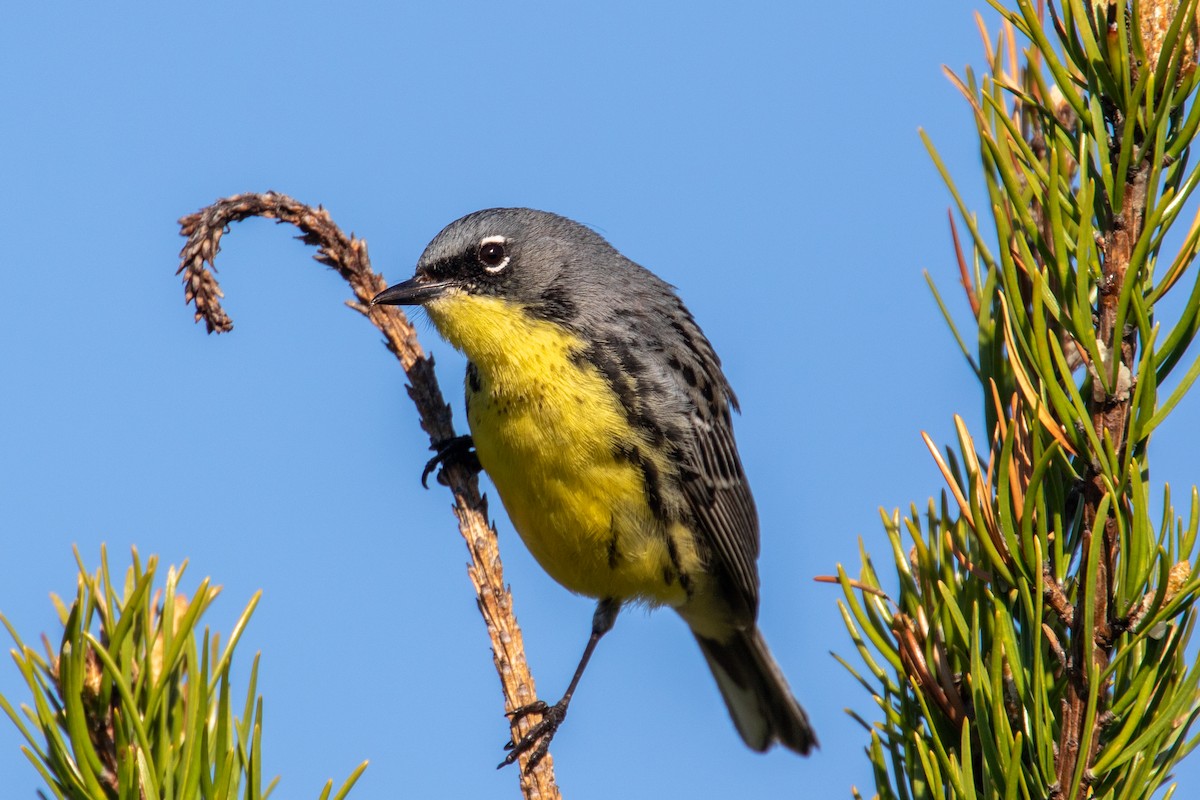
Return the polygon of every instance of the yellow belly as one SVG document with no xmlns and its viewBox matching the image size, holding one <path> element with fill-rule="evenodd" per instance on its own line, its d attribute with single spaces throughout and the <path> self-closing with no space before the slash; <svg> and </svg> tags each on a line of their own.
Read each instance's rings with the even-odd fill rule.
<svg viewBox="0 0 1200 800">
<path fill-rule="evenodd" d="M 573 357 L 585 344 L 559 326 L 531 317 L 518 308 L 497 299 L 455 294 L 427 304 L 427 310 L 443 335 L 471 359 L 477 374 L 468 378 L 468 417 L 479 460 L 494 483 L 513 524 L 534 557 L 553 578 L 572 591 L 591 596 L 680 605 L 687 599 L 678 574 L 695 570 L 700 562 L 683 527 L 656 519 L 648 502 L 642 468 L 622 453 L 633 446 L 650 455 L 641 435 L 631 427 L 616 395 L 595 368 Z M 674 540 L 674 559 L 667 539 Z"/>
</svg>

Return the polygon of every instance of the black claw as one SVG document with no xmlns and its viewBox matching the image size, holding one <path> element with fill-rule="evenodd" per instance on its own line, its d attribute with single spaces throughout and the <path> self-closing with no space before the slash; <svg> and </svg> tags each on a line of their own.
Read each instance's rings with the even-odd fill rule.
<svg viewBox="0 0 1200 800">
<path fill-rule="evenodd" d="M 537 700 L 532 703 L 517 708 L 510 712 L 506 713 L 511 722 L 516 722 L 533 713 L 539 714 L 545 716 L 550 708 L 544 701 Z"/>
<path fill-rule="evenodd" d="M 532 771 L 548 752 L 549 744 L 565 718 L 567 705 L 563 702 L 550 706 L 540 700 L 509 712 L 507 716 L 514 722 L 534 713 L 540 713 L 542 717 L 519 741 L 511 739 L 503 748 L 510 752 L 501 763 L 497 765 L 497 769 L 513 764 L 526 752 L 531 752 L 525 767 L 526 774 Z"/>
<path fill-rule="evenodd" d="M 549 738 L 542 740 L 538 747 L 530 755 L 526 763 L 526 775 L 532 772 L 548 752 Z"/>
<path fill-rule="evenodd" d="M 427 480 L 430 474 L 441 465 L 443 469 L 449 464 L 458 463 L 473 474 L 480 472 L 482 468 L 473 447 L 473 441 L 470 435 L 463 435 L 435 442 L 431 448 L 437 452 L 426 464 L 421 475 L 421 485 L 428 490 Z M 445 483 L 439 470 L 438 483 Z"/>
</svg>

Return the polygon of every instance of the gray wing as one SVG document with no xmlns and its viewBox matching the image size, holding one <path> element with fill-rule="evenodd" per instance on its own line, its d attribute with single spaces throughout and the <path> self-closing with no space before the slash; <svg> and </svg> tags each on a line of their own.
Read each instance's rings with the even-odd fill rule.
<svg viewBox="0 0 1200 800">
<path fill-rule="evenodd" d="M 679 454 L 683 492 L 698 532 L 712 546 L 712 564 L 725 579 L 727 599 L 738 616 L 749 621 L 756 620 L 759 584 L 756 564 L 759 552 L 759 530 L 756 510 L 737 450 L 732 427 L 731 410 L 737 410 L 737 401 L 723 374 L 717 356 L 684 307 L 680 304 L 682 338 L 693 346 L 685 346 L 682 356 L 667 362 L 690 401 L 691 433 Z"/>
<path fill-rule="evenodd" d="M 720 360 L 681 301 L 669 290 L 656 297 L 658 307 L 648 313 L 646 308 L 613 308 L 610 313 L 617 319 L 585 356 L 597 366 L 618 395 L 633 426 L 643 432 L 653 447 L 668 447 L 679 472 L 674 476 L 647 476 L 650 491 L 668 517 L 683 518 L 697 534 L 706 552 L 708 570 L 717 577 L 734 617 L 749 623 L 757 617 L 759 532 L 755 506 L 739 458 L 732 429 L 731 410 L 737 410 L 737 401 L 720 367 Z"/>
</svg>

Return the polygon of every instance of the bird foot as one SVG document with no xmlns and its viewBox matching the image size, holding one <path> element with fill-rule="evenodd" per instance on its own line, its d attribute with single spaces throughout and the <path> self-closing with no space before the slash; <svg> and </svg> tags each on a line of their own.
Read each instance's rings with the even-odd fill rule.
<svg viewBox="0 0 1200 800">
<path fill-rule="evenodd" d="M 514 763 L 526 752 L 531 752 L 524 769 L 528 775 L 547 754 L 550 743 L 566 716 L 567 704 L 564 700 L 551 706 L 540 700 L 515 709 L 506 715 L 514 723 L 532 714 L 540 714 L 541 718 L 527 733 L 518 740 L 514 737 L 503 747 L 510 752 L 496 768 L 499 769 Z"/>
<path fill-rule="evenodd" d="M 459 464 L 473 475 L 479 473 L 482 469 L 473 445 L 473 438 L 469 435 L 462 435 L 446 439 L 440 440 L 434 443 L 431 448 L 436 450 L 436 454 L 426 463 L 421 476 L 421 483 L 424 488 L 428 489 L 427 480 L 430 474 L 439 467 L 437 481 L 445 486 L 446 482 L 443 476 L 444 470 L 449 464 Z"/>
</svg>

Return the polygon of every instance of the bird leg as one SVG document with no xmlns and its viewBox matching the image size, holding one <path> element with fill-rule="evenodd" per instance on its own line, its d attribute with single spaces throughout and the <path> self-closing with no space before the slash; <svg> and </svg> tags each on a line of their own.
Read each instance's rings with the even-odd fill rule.
<svg viewBox="0 0 1200 800">
<path fill-rule="evenodd" d="M 613 627 L 622 603 L 612 598 L 600 600 L 593 616 L 592 631 L 577 668 L 563 697 L 552 706 L 540 700 L 517 708 L 507 714 L 513 724 L 531 714 L 541 714 L 541 719 L 518 741 L 515 736 L 504 746 L 510 752 L 496 768 L 499 769 L 516 762 L 521 755 L 532 750 L 525 767 L 526 772 L 531 772 L 547 753 L 550 742 L 565 718 L 570 701 L 574 693 L 599 640 Z"/>
<path fill-rule="evenodd" d="M 464 467 L 473 475 L 478 473 L 483 469 L 474 450 L 473 440 L 470 435 L 461 435 L 435 442 L 431 448 L 438 452 L 426 463 L 421 476 L 422 487 L 428 489 L 427 479 L 431 473 L 441 465 L 442 469 L 451 464 L 456 463 Z M 437 479 L 439 483 L 444 483 L 440 469 Z"/>
</svg>

